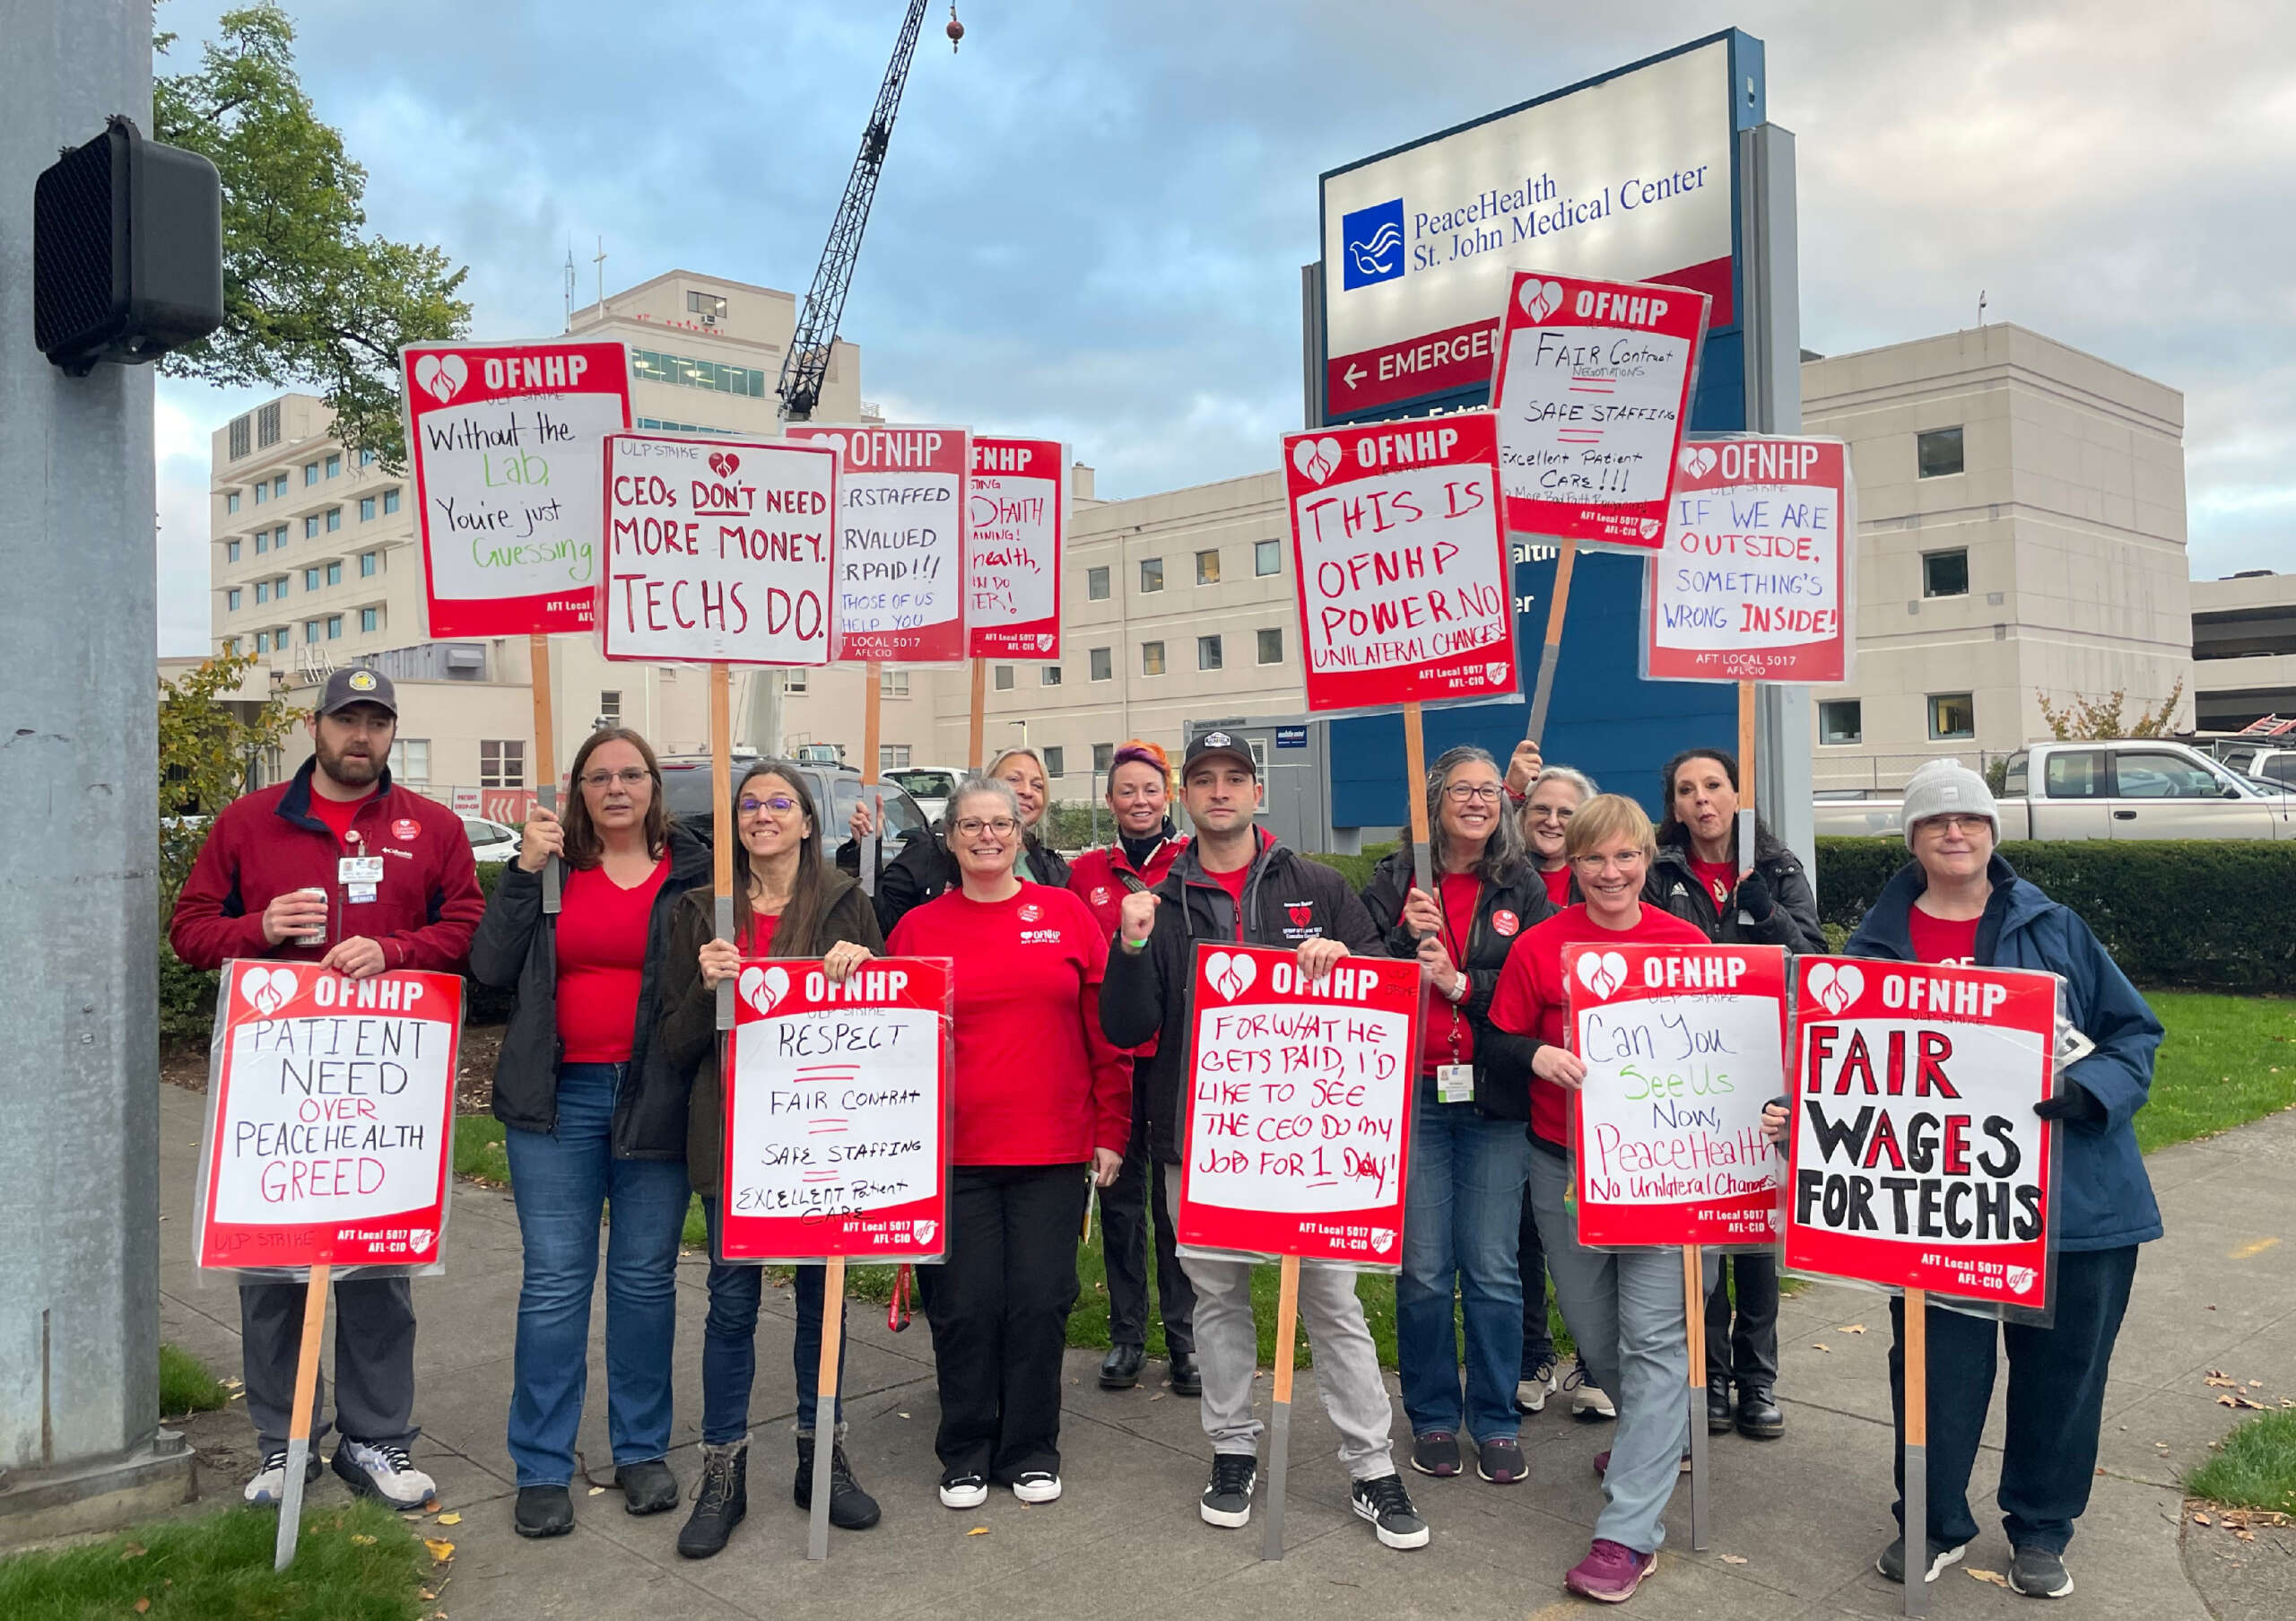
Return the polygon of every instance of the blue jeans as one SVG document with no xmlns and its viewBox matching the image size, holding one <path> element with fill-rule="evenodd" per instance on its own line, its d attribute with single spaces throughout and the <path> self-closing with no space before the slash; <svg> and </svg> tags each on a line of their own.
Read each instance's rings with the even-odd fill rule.
<svg viewBox="0 0 2296 1621">
<path fill-rule="evenodd" d="M 1438 1103 L 1432 1077 L 1422 1076 L 1411 1147 L 1401 1269 L 1396 1284 L 1398 1359 L 1405 1410 L 1414 1434 L 1466 1430 L 1478 1442 L 1518 1435 L 1520 1418 L 1514 1399 L 1524 1355 L 1523 1288 L 1517 1252 L 1530 1146 L 1522 1122 L 1483 1118 L 1471 1103 Z M 1458 1339 L 1454 1326 L 1454 1278 L 1465 1327 L 1465 1400 L 1462 1404 Z"/>
<path fill-rule="evenodd" d="M 672 1425 L 672 1355 L 674 1330 L 674 1276 L 690 1189 L 683 1162 L 615 1158 L 612 1149 L 613 1107 L 626 1065 L 567 1064 L 558 1073 L 556 1129 L 547 1133 L 512 1129 L 505 1138 L 525 1252 L 507 1440 L 519 1486 L 570 1484 L 587 1385 L 590 1309 L 598 1269 L 602 1212 L 612 1204 L 605 1249 L 608 1425 L 616 1465 L 662 1459 L 668 1448 Z"/>
<path fill-rule="evenodd" d="M 755 1335 L 762 1294 L 764 1266 L 756 1264 L 726 1264 L 715 1259 L 720 1250 L 720 1200 L 705 1195 L 702 1199 L 712 1259 L 708 1277 L 709 1303 L 701 1359 L 703 1399 L 702 1438 L 708 1444 L 725 1445 L 742 1440 L 749 1432 L 751 1396 L 756 1375 Z M 796 1268 L 796 1320 L 793 1353 L 798 1434 L 812 1435 L 818 1412 L 816 1392 L 822 1334 L 825 1268 L 818 1264 Z M 849 1339 L 841 1330 L 839 1345 L 839 1387 Z M 837 1402 L 835 1422 L 841 1432 L 844 1423 L 841 1393 Z"/>
</svg>

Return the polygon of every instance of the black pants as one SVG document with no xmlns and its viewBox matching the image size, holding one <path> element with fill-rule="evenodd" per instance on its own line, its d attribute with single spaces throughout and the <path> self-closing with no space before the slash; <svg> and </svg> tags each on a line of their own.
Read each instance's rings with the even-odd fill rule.
<svg viewBox="0 0 2296 1621">
<path fill-rule="evenodd" d="M 1734 1380 L 1739 1388 L 1774 1386 L 1778 1371 L 1777 1324 L 1780 1294 L 1775 1257 L 1769 1253 L 1737 1253 L 1720 1257 L 1720 1272 L 1706 1300 L 1707 1379 L 1709 1390 L 1726 1390 Z M 1731 1277 L 1735 1282 L 1735 1324 L 1730 1289 Z"/>
<path fill-rule="evenodd" d="M 1163 1178 L 1150 1149 L 1144 1094 L 1135 1088 L 1130 1138 L 1117 1181 L 1100 1193 L 1111 1345 L 1141 1346 L 1146 1344 L 1148 1322 L 1147 1253 L 1152 1207 L 1156 1260 L 1156 1288 L 1170 1354 L 1192 1353 L 1195 1294 L 1177 1254 L 1176 1233 Z"/>
<path fill-rule="evenodd" d="M 347 1438 L 372 1444 L 408 1445 L 414 1437 L 413 1356 L 416 1327 L 409 1281 L 404 1276 L 370 1276 L 337 1280 L 333 1286 L 335 1393 L 334 1427 Z M 240 1284 L 243 1364 L 247 1407 L 264 1454 L 286 1450 L 308 1291 L 302 1282 L 264 1280 Z M 311 1442 L 316 1450 L 329 1429 L 324 1367 L 315 1387 Z"/>
<path fill-rule="evenodd" d="M 2138 1250 L 2059 1252 L 2054 1327 L 2042 1329 L 1974 1317 L 1933 1306 L 1926 1312 L 1928 1345 L 1927 1534 L 1932 1540 L 1961 1545 L 1978 1534 L 1966 1491 L 1996 1379 L 1998 1341 L 2005 1341 L 2009 1364 L 2005 1434 L 1997 1499 L 2012 1548 L 2037 1547 L 2062 1555 L 2090 1498 L 2099 1445 L 2101 1409 L 2110 1356 L 2130 1293 Z M 1893 1510 L 1902 1524 L 1903 1306 L 1892 1301 L 1891 1381 L 1899 1442 L 1897 1481 L 1900 1500 Z"/>
<path fill-rule="evenodd" d="M 1553 1361 L 1554 1350 L 1549 1321 L 1547 1277 L 1543 1244 L 1535 1209 L 1526 1186 L 1523 1199 L 1518 1231 L 1518 1258 L 1523 1295 L 1524 1345 L 1520 1371 L 1526 1376 L 1540 1364 Z M 1535 1143 L 1533 1152 L 1540 1152 Z"/>
<path fill-rule="evenodd" d="M 948 1477 L 973 1474 L 1005 1485 L 1035 1469 L 1057 1473 L 1066 1319 L 1079 1294 L 1075 1259 L 1087 1187 L 1083 1164 L 1010 1167 L 960 1166 L 952 1171 L 948 1259 L 937 1271 L 925 1302 L 933 1336 L 942 1413 L 935 1447 Z"/>
</svg>

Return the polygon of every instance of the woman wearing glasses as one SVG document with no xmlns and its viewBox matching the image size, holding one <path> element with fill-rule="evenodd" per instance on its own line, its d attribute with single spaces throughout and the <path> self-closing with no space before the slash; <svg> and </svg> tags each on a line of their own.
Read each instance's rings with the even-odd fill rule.
<svg viewBox="0 0 2296 1621">
<path fill-rule="evenodd" d="M 691 1513 L 677 1541 L 680 1554 L 697 1559 L 718 1554 L 746 1513 L 746 1461 L 764 1268 L 718 1260 L 724 1102 L 716 1011 L 717 986 L 739 973 L 744 958 L 820 959 L 830 981 L 839 982 L 883 945 L 875 916 L 857 882 L 822 860 L 817 808 L 796 769 L 770 760 L 752 765 L 733 790 L 735 938 L 716 936 L 714 893 L 696 889 L 675 908 L 665 964 L 660 1044 L 681 1073 L 691 1075 L 685 1160 L 691 1188 L 702 1199 L 712 1259 L 702 1355 L 702 1478 Z M 824 1268 L 808 1264 L 796 1268 L 796 1323 L 792 1355 L 796 1397 L 795 1503 L 804 1510 L 812 1507 L 817 1415 L 816 1391 L 824 1310 Z M 854 1477 L 842 1443 L 845 1427 L 841 1407 L 832 1419 L 829 1517 L 840 1529 L 861 1529 L 877 1523 L 880 1506 Z"/>
<path fill-rule="evenodd" d="M 1572 816 L 1566 843 L 1573 877 L 1585 899 L 1526 931 L 1501 972 L 1490 1013 L 1494 1027 L 1530 1040 L 1531 1192 L 1563 1318 L 1594 1380 L 1615 1402 L 1619 1425 L 1613 1447 L 1595 1459 L 1607 1496 L 1588 1555 L 1565 1578 L 1569 1590 L 1606 1602 L 1623 1602 L 1654 1567 L 1664 1533 L 1662 1519 L 1689 1437 L 1682 1396 L 1688 1381 L 1686 1326 L 1680 1257 L 1671 1249 L 1595 1251 L 1579 1244 L 1565 1198 L 1572 1181 L 1568 1097 L 1583 1084 L 1587 1066 L 1566 1048 L 1563 947 L 1575 943 L 1705 944 L 1699 928 L 1639 899 L 1657 848 L 1651 823 L 1639 804 L 1620 795 L 1597 795 Z"/>
<path fill-rule="evenodd" d="M 523 1537 L 561 1536 L 573 1528 L 570 1487 L 586 1391 L 589 1312 L 599 1268 L 601 1210 L 610 1202 L 614 1216 L 605 1241 L 607 1402 L 615 1473 L 631 1514 L 657 1513 L 676 1505 L 679 1488 L 665 1460 L 671 1429 L 675 1265 L 689 1195 L 685 1172 L 686 1081 L 655 1041 L 658 976 L 675 899 L 710 879 L 709 846 L 669 824 L 653 751 L 639 733 L 621 728 L 596 731 L 575 754 L 565 819 L 538 806 L 529 815 L 517 859 L 507 866 L 471 946 L 471 972 L 483 984 L 516 988 L 517 999 L 498 1059 L 491 1109 L 503 1124 L 525 1256 L 508 1430 L 518 1488 L 513 1527 Z M 542 908 L 543 869 L 553 857 L 565 863 L 561 911 Z"/>
<path fill-rule="evenodd" d="M 925 1271 L 942 1411 L 935 1447 L 943 1467 L 939 1497 L 952 1510 L 980 1506 L 993 1483 L 1008 1486 L 1022 1503 L 1049 1503 L 1062 1495 L 1058 1437 L 1066 1320 L 1079 1291 L 1075 1259 L 1089 1177 L 1105 1188 L 1115 1178 L 1130 1130 L 1130 1066 L 1102 1035 L 1097 1004 L 1109 940 L 1083 900 L 1065 889 L 1023 881 L 1014 871 L 1023 844 L 1022 807 L 1005 780 L 969 777 L 952 796 L 944 819 L 947 847 L 960 873 L 955 887 L 909 911 L 891 933 L 890 954 L 954 962 L 954 1146 L 947 1262 Z"/>
<path fill-rule="evenodd" d="M 1048 808 L 1048 779 L 1041 758 L 1034 749 L 1009 748 L 993 758 L 983 775 L 1005 783 L 1013 797 L 1022 832 L 1017 869 L 1028 882 L 1064 888 L 1071 878 L 1067 861 L 1043 839 L 1043 822 Z M 941 836 L 912 836 L 888 862 L 880 848 L 881 876 L 874 901 L 881 926 L 889 934 L 909 911 L 947 892 L 959 883 L 959 867 L 945 839 L 946 810 Z M 859 841 L 872 826 L 872 814 L 866 793 L 848 819 L 849 840 L 837 850 L 840 868 L 857 874 Z"/>
<path fill-rule="evenodd" d="M 1478 1474 L 1488 1483 L 1515 1484 L 1525 1473 L 1515 1393 L 1523 1355 L 1523 1280 L 1516 1253 L 1528 1158 L 1527 1042 L 1492 1031 L 1488 1012 L 1501 969 L 1520 933 L 1552 911 L 1544 886 L 1524 857 L 1518 823 L 1506 804 L 1500 771 L 1484 749 L 1462 745 L 1441 754 L 1426 781 L 1434 895 L 1414 885 L 1413 851 L 1405 847 L 1380 862 L 1361 898 L 1395 956 L 1418 955 L 1429 989 L 1413 1129 L 1401 1272 L 1396 1282 L 1398 1358 L 1405 1408 L 1413 1432 L 1411 1464 L 1422 1473 L 1446 1477 L 1462 1471 L 1461 1431 L 1473 1437 Z M 1466 1334 L 1464 1398 L 1454 1314 L 1456 1295 Z M 1520 1047 L 1513 1064 L 1498 1061 L 1495 1042 Z"/>
</svg>

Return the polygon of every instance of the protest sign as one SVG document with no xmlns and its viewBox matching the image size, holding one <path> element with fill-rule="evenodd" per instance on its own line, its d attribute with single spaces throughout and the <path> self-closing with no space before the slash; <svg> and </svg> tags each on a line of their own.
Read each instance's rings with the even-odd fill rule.
<svg viewBox="0 0 2296 1621">
<path fill-rule="evenodd" d="M 2048 1224 L 2053 1129 L 2033 1109 L 2052 1094 L 2058 983 L 2049 973 L 1805 956 L 1798 959 L 1792 1149 L 1786 1203 L 1785 1261 L 1791 1268 L 2037 1311 L 2050 1299 Z"/>
<path fill-rule="evenodd" d="M 239 960 L 226 963 L 220 981 L 196 1232 L 196 1264 L 211 1268 L 301 1268 L 314 1265 L 423 1267 L 438 1262 L 445 1217 L 461 998 L 459 976 L 399 971 L 355 980 L 314 964 Z"/>
<path fill-rule="evenodd" d="M 608 556 L 599 620 L 605 658 L 808 666 L 826 663 L 839 458 L 826 446 L 618 433 L 608 438 L 604 476 Z"/>
<path fill-rule="evenodd" d="M 1061 555 L 1067 521 L 1068 456 L 1060 441 L 974 435 L 971 443 L 967 548 L 969 652 L 976 658 L 1050 660 L 1059 658 Z"/>
<path fill-rule="evenodd" d="M 628 352 L 620 341 L 537 340 L 494 344 L 408 344 L 400 360 L 420 537 L 426 572 L 429 635 L 434 638 L 526 634 L 590 630 L 602 572 L 600 481 L 605 436 L 630 427 Z"/>
<path fill-rule="evenodd" d="M 966 626 L 970 435 L 964 428 L 876 424 L 833 425 L 792 424 L 785 431 L 791 440 L 827 443 L 841 454 L 831 658 L 834 661 L 951 662 L 968 657 Z"/>
<path fill-rule="evenodd" d="M 1838 682 L 1848 677 L 1851 645 L 1845 626 L 1853 597 L 1855 508 L 1846 446 L 1838 440 L 1739 438 L 1691 442 L 1679 449 L 1662 553 L 1651 559 L 1645 579 L 1642 674 L 1652 680 Z"/>
<path fill-rule="evenodd" d="M 1309 710 L 1385 707 L 1410 701 L 1488 700 L 1517 690 L 1517 667 L 1510 580 L 1497 500 L 1497 432 L 1492 414 L 1475 410 L 1425 422 L 1326 429 L 1284 436 L 1283 449 Z"/>
<path fill-rule="evenodd" d="M 1177 1233 L 1183 1249 L 1345 1262 L 1392 1270 L 1398 1267 L 1421 1006 L 1421 970 L 1416 961 L 1349 957 L 1321 980 L 1303 980 L 1292 951 L 1204 946 L 1192 963 L 1194 1022 L 1187 1136 Z"/>
<path fill-rule="evenodd" d="M 1572 1050 L 1587 1065 L 1573 1112 L 1579 1242 L 1596 1248 L 1691 1244 L 1769 1245 L 1774 1242 L 1779 1160 L 1761 1131 L 1761 1111 L 1785 1085 L 1786 956 L 1779 946 L 1605 945 L 1566 946 L 1563 961 Z"/>
<path fill-rule="evenodd" d="M 854 1257 L 873 1259 L 937 1259 L 945 1252 L 947 1174 L 952 1101 L 948 1033 L 952 995 L 952 965 L 944 960 L 877 959 L 832 985 L 817 961 L 745 961 L 736 978 L 736 1011 L 724 1094 L 721 1259 L 750 1261 Z"/>
<path fill-rule="evenodd" d="M 1707 294 L 1664 284 L 1614 282 L 1518 272 L 1505 307 L 1492 401 L 1498 418 L 1507 530 L 1656 551 L 1664 533 L 1670 473 L 1688 420 L 1692 387 L 1711 301 Z"/>
</svg>

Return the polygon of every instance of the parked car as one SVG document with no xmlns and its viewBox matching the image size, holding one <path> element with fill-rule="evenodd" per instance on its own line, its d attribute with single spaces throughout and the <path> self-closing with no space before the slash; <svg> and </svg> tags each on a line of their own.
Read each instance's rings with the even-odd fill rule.
<svg viewBox="0 0 2296 1621">
<path fill-rule="evenodd" d="M 481 816 L 465 815 L 461 817 L 476 863 L 505 862 L 517 855 L 521 838 L 521 830 L 500 822 Z"/>
<path fill-rule="evenodd" d="M 844 839 L 852 811 L 866 793 L 883 796 L 887 837 L 897 840 L 928 832 L 930 824 L 910 795 L 896 782 L 885 781 L 865 791 L 857 770 L 831 764 L 804 763 L 794 765 L 827 821 L 822 832 L 825 850 L 833 850 Z M 660 756 L 667 809 L 674 816 L 691 822 L 709 817 L 713 810 L 711 759 L 708 754 Z M 735 781 L 761 756 L 738 750 L 730 756 L 731 777 Z"/>
<path fill-rule="evenodd" d="M 2296 786 L 2296 746 L 2274 746 L 2267 744 L 2220 747 L 2218 757 L 2231 771 L 2251 779 L 2259 779 L 2275 784 Z"/>
<path fill-rule="evenodd" d="M 2240 775 L 2187 745 L 2152 739 L 2035 744 L 2009 756 L 1998 801 L 2002 839 L 2239 839 L 2296 840 L 2296 794 Z M 1821 795 L 1814 803 L 1814 831 L 1821 835 L 1893 835 L 1902 831 L 1902 797 L 1844 798 Z"/>
<path fill-rule="evenodd" d="M 960 768 L 943 766 L 915 766 L 884 771 L 885 780 L 899 784 L 910 795 L 928 824 L 937 824 L 944 815 L 948 798 L 967 772 Z"/>
</svg>

